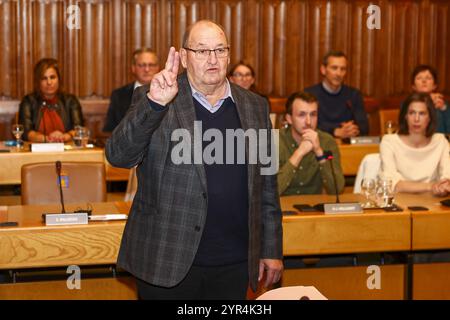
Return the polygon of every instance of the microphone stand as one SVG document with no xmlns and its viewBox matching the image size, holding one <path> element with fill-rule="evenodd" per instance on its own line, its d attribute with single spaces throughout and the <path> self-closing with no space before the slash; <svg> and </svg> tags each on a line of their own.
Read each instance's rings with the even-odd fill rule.
<svg viewBox="0 0 450 320">
<path fill-rule="evenodd" d="M 60 200 L 62 208 L 62 213 L 66 213 L 64 205 L 63 193 L 61 181 L 61 161 L 56 161 L 55 166 L 56 164 L 56 171 L 58 176 L 59 188 L 60 196 Z"/>
<path fill-rule="evenodd" d="M 334 185 L 335 189 L 336 203 L 340 203 L 339 194 L 338 190 L 337 181 L 334 168 L 333 163 L 334 156 L 332 155 L 331 151 L 328 151 L 327 158 L 330 162 L 331 169 Z"/>
</svg>

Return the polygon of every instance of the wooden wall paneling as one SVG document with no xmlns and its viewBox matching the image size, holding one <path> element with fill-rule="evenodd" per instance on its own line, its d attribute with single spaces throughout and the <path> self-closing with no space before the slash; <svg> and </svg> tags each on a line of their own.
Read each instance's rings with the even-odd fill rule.
<svg viewBox="0 0 450 320">
<path fill-rule="evenodd" d="M 1 28 L 0 33 L 0 46 L 2 49 L 2 53 L 0 56 L 0 98 L 9 98 L 14 96 L 16 88 L 17 87 L 13 85 L 17 75 L 15 66 L 16 64 L 14 52 L 15 50 L 16 39 L 13 26 L 17 22 L 16 17 L 17 7 L 16 3 L 8 1 L 0 1 L 0 24 Z"/>
<path fill-rule="evenodd" d="M 82 32 L 85 32 L 84 18 L 84 11 L 81 11 L 81 29 L 69 29 L 66 23 L 68 16 L 66 12 L 68 6 L 77 4 L 77 2 L 73 0 L 67 2 L 64 8 L 64 16 L 65 18 L 61 27 L 63 30 L 63 40 L 64 48 L 63 52 L 64 54 L 61 63 L 63 67 L 62 73 L 63 85 L 65 91 L 76 95 L 80 94 L 81 79 L 80 74 L 80 67 L 81 63 L 80 58 L 81 49 L 80 44 L 81 44 Z"/>
<path fill-rule="evenodd" d="M 261 58 L 265 53 L 260 49 L 261 39 L 261 3 L 257 0 L 247 0 L 244 6 L 244 10 L 242 14 L 242 18 L 245 22 L 242 32 L 243 60 L 252 65 L 255 70 L 256 76 L 256 86 L 257 90 L 265 94 L 263 90 L 264 79 L 261 71 L 264 67 Z M 232 63 L 235 63 L 241 59 L 237 56 L 232 56 L 231 59 Z"/>
<path fill-rule="evenodd" d="M 450 87 L 450 64 L 447 60 L 449 55 L 450 49 L 449 45 L 450 39 L 450 3 L 447 1 L 432 1 L 432 6 L 436 8 L 437 15 L 436 24 L 436 53 L 435 51 L 436 59 L 435 66 L 439 72 L 438 77 L 439 85 L 438 83 L 439 91 L 446 87 Z"/>
<path fill-rule="evenodd" d="M 272 65 L 273 63 L 273 80 L 272 80 L 274 88 L 271 94 L 277 96 L 285 96 L 286 94 L 285 90 L 286 76 L 286 46 L 287 21 L 288 15 L 287 10 L 288 8 L 287 1 L 282 1 L 275 5 L 274 20 L 274 26 L 275 32 L 273 41 L 274 43 L 274 55 Z"/>
<path fill-rule="evenodd" d="M 306 27 L 305 1 L 300 2 L 287 2 L 287 9 L 288 15 L 286 21 L 286 51 L 285 74 L 285 91 L 284 89 L 285 96 L 289 96 L 292 93 L 298 91 L 303 90 L 304 86 L 305 61 L 306 39 L 306 32 L 305 25 Z"/>
<path fill-rule="evenodd" d="M 274 46 L 275 16 L 274 18 L 275 12 L 274 5 L 269 2 L 263 2 L 261 10 L 261 29 L 260 49 L 262 52 L 261 58 L 262 68 L 260 74 L 263 82 L 261 88 L 261 92 L 264 94 L 272 94 L 273 90 L 273 78 L 274 68 L 273 64 L 274 58 Z"/>
</svg>

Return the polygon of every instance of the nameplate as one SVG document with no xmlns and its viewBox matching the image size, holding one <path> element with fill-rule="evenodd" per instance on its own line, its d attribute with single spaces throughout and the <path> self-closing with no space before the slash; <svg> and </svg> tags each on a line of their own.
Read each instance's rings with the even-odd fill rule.
<svg viewBox="0 0 450 320">
<path fill-rule="evenodd" d="M 359 137 L 353 137 L 350 139 L 350 143 L 353 144 L 379 144 L 380 142 L 380 137 L 376 136 L 361 136 Z"/>
<path fill-rule="evenodd" d="M 32 143 L 31 146 L 31 152 L 63 152 L 64 150 L 64 143 Z"/>
<path fill-rule="evenodd" d="M 88 215 L 87 211 L 82 213 L 71 213 L 45 214 L 45 223 L 47 226 L 62 225 L 83 225 L 88 224 Z"/>
<path fill-rule="evenodd" d="M 352 213 L 362 213 L 363 211 L 360 203 L 327 203 L 325 204 L 324 205 L 324 210 L 325 214 L 340 214 L 347 213 L 345 214 Z"/>
</svg>

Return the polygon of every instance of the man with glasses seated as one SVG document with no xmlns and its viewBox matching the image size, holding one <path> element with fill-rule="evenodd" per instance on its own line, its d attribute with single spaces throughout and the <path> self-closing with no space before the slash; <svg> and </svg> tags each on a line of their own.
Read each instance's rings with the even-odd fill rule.
<svg viewBox="0 0 450 320">
<path fill-rule="evenodd" d="M 109 109 L 108 109 L 106 121 L 102 131 L 111 133 L 124 117 L 130 107 L 133 93 L 135 88 L 149 84 L 153 77 L 159 70 L 159 62 L 156 53 L 147 48 L 142 48 L 134 51 L 132 57 L 132 62 L 131 71 L 135 78 L 135 81 L 115 90 L 111 93 Z"/>
</svg>

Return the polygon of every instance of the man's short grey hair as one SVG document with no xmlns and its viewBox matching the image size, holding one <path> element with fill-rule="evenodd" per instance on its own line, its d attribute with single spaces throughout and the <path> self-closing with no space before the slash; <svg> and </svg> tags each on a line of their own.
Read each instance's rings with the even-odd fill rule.
<svg viewBox="0 0 450 320">
<path fill-rule="evenodd" d="M 148 53 L 153 54 L 156 58 L 158 63 L 159 61 L 157 54 L 151 49 L 146 47 L 143 48 L 139 48 L 134 51 L 132 55 L 132 64 L 135 65 L 137 60 L 137 56 L 144 53 Z"/>
<path fill-rule="evenodd" d="M 184 47 L 188 47 L 188 43 L 192 29 L 193 29 L 193 27 L 200 23 L 210 23 L 215 25 L 220 29 L 221 29 L 224 34 L 227 41 L 228 46 L 229 45 L 228 38 L 225 30 L 223 26 L 219 24 L 214 21 L 206 19 L 202 20 L 200 20 L 188 26 L 183 36 L 182 45 Z"/>
</svg>

